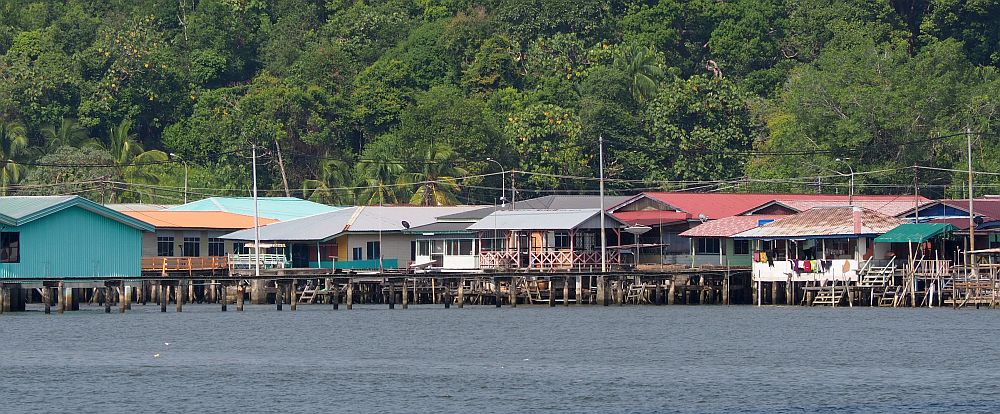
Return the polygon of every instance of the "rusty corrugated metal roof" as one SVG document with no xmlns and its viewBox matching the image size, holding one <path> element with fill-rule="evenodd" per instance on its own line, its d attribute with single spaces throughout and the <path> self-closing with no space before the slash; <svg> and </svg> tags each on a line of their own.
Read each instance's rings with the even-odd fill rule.
<svg viewBox="0 0 1000 414">
<path fill-rule="evenodd" d="M 903 220 L 860 207 L 822 207 L 814 208 L 750 230 L 734 235 L 735 238 L 768 239 L 873 235 L 882 234 L 903 223 Z"/>
<path fill-rule="evenodd" d="M 762 219 L 771 221 L 789 217 L 789 215 L 750 215 L 748 216 L 732 216 L 706 222 L 698 225 L 684 232 L 680 233 L 680 236 L 687 237 L 730 237 L 748 230 L 760 227 Z"/>
</svg>

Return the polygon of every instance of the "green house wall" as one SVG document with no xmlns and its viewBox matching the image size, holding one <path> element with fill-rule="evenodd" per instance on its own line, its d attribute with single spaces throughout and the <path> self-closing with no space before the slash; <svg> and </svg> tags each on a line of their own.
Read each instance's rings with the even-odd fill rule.
<svg viewBox="0 0 1000 414">
<path fill-rule="evenodd" d="M 20 263 L 0 263 L 0 279 L 61 277 L 70 278 L 139 276 L 141 272 L 141 230 L 77 207 L 72 207 L 16 227 L 0 227 L 4 231 L 16 231 L 20 233 Z"/>
</svg>

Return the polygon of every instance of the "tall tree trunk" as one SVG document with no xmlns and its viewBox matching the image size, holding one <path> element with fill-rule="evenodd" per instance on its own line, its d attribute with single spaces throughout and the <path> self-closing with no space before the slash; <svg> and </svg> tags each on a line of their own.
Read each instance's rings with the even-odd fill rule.
<svg viewBox="0 0 1000 414">
<path fill-rule="evenodd" d="M 279 169 L 282 177 L 282 180 L 286 197 L 291 197 L 287 178 L 280 146 L 277 139 L 274 140 L 278 158 Z"/>
</svg>

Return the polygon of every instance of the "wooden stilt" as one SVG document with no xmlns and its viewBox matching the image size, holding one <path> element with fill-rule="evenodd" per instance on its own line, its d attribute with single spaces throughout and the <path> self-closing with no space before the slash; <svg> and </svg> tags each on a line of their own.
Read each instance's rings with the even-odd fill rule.
<svg viewBox="0 0 1000 414">
<path fill-rule="evenodd" d="M 395 307 L 395 289 L 393 284 L 390 280 L 388 283 L 388 295 L 387 302 L 388 300 L 389 309 L 394 309 Z"/>
<path fill-rule="evenodd" d="M 675 301 L 676 293 L 676 279 L 671 279 L 669 282 L 669 286 L 667 294 L 667 305 L 674 305 Z"/>
<path fill-rule="evenodd" d="M 124 281 L 122 286 L 117 289 L 118 294 L 119 306 L 119 313 L 125 313 L 127 308 L 128 296 L 128 287 L 124 286 Z"/>
<path fill-rule="evenodd" d="M 549 307 L 554 307 L 556 303 L 555 291 L 554 286 L 555 278 L 549 277 L 547 280 L 548 284 L 547 289 L 548 287 L 548 301 Z"/>
<path fill-rule="evenodd" d="M 226 285 L 222 284 L 217 284 L 219 285 L 215 285 L 215 295 L 218 299 L 221 304 L 221 311 L 226 313 L 227 309 L 227 301 L 228 303 Z"/>
<path fill-rule="evenodd" d="M 185 299 L 185 292 L 186 290 L 184 286 L 182 281 L 178 281 L 176 286 L 174 287 L 175 293 L 175 302 L 176 312 L 182 312 L 183 306 Z"/>
<path fill-rule="evenodd" d="M 290 307 L 291 311 L 297 311 L 297 280 L 293 279 L 290 285 Z"/>
<path fill-rule="evenodd" d="M 509 289 L 509 301 L 511 307 L 517 307 L 517 284 L 518 278 L 513 276 L 510 278 Z"/>
<path fill-rule="evenodd" d="M 102 301 L 105 313 L 111 313 L 111 301 L 112 295 L 111 290 L 113 289 L 109 286 L 105 286 L 101 293 L 103 297 Z"/>
<path fill-rule="evenodd" d="M 63 314 L 66 308 L 64 289 L 64 282 L 61 281 L 58 283 L 56 299 L 58 301 L 57 312 L 59 314 Z"/>
<path fill-rule="evenodd" d="M 493 280 L 494 291 L 495 307 L 500 309 L 502 299 L 499 280 L 497 277 L 494 277 Z"/>
<path fill-rule="evenodd" d="M 353 279 L 348 279 L 347 290 L 347 298 L 346 303 L 348 311 L 349 310 L 353 309 L 354 295 L 354 286 Z"/>
<path fill-rule="evenodd" d="M 237 282 L 236 291 L 236 311 L 240 312 L 244 311 L 245 295 L 244 286 L 242 282 Z"/>
<path fill-rule="evenodd" d="M 598 304 L 604 306 L 608 306 L 607 295 L 605 283 L 605 276 L 597 276 L 597 292 Z"/>
<path fill-rule="evenodd" d="M 402 287 L 401 291 L 402 295 L 402 308 L 404 309 L 408 309 L 409 301 L 409 296 L 407 284 L 407 279 L 404 277 L 402 281 Z"/>
<path fill-rule="evenodd" d="M 569 296 L 570 289 L 569 284 L 570 279 L 567 275 L 567 277 L 563 277 L 563 306 L 569 306 L 570 300 L 570 294 Z"/>
<path fill-rule="evenodd" d="M 576 276 L 575 283 L 575 301 L 577 305 L 582 305 L 583 287 L 583 276 Z"/>
<path fill-rule="evenodd" d="M 42 297 L 42 301 L 44 305 L 44 314 L 51 314 L 51 288 L 47 286 L 43 286 L 41 291 Z"/>
<path fill-rule="evenodd" d="M 169 298 L 168 295 L 168 286 L 164 285 L 163 282 L 160 282 L 159 289 L 160 308 L 161 312 L 167 312 L 167 303 Z"/>
<path fill-rule="evenodd" d="M 431 290 L 432 304 L 438 304 L 437 288 L 436 279 L 437 278 L 431 278 L 430 282 L 431 284 Z M 416 297 L 416 291 L 414 288 L 414 294 Z"/>
<path fill-rule="evenodd" d="M 332 293 L 331 300 L 334 310 L 338 310 L 340 302 L 340 291 L 338 285 L 334 282 L 332 283 L 328 281 L 326 284 L 332 288 Z"/>
<path fill-rule="evenodd" d="M 465 279 L 461 278 L 459 281 L 457 297 L 458 306 L 459 308 L 463 308 L 465 303 L 464 292 Z"/>
<path fill-rule="evenodd" d="M 282 303 L 284 299 L 284 292 L 281 283 L 275 280 L 275 303 L 277 311 L 282 311 Z"/>
<path fill-rule="evenodd" d="M 452 302 L 452 296 L 450 287 L 446 284 L 442 284 L 443 292 L 443 300 L 445 309 L 450 309 Z"/>
</svg>

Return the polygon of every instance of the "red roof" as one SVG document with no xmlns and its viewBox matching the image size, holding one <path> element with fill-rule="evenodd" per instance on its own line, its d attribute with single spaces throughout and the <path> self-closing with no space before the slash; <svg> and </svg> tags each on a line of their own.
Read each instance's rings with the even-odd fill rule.
<svg viewBox="0 0 1000 414">
<path fill-rule="evenodd" d="M 1000 198 L 987 198 L 983 199 L 973 199 L 973 208 L 975 215 L 983 216 L 988 221 L 1000 219 Z M 964 211 L 968 211 L 968 199 L 944 199 L 941 203 Z M 965 223 L 965 228 L 968 228 L 968 223 Z"/>
<path fill-rule="evenodd" d="M 630 225 L 644 225 L 649 226 L 667 224 L 688 221 L 692 217 L 687 213 L 674 211 L 646 210 L 641 211 L 624 211 L 612 213 L 611 215 L 623 222 Z"/>
<path fill-rule="evenodd" d="M 646 196 L 664 203 L 678 210 L 688 213 L 691 218 L 697 218 L 703 215 L 708 219 L 717 219 L 742 214 L 759 207 L 776 201 L 786 205 L 791 202 L 805 202 L 810 201 L 818 205 L 826 205 L 835 204 L 848 205 L 848 195 L 824 194 L 779 194 L 757 193 L 700 193 L 678 192 L 646 192 L 629 201 L 618 206 L 619 207 L 626 205 L 642 196 Z M 914 200 L 913 195 L 854 195 L 854 201 L 858 203 L 873 203 L 873 207 L 878 207 L 883 203 L 894 206 L 907 203 L 912 207 Z M 923 197 L 917 197 L 916 201 L 923 204 L 931 201 Z M 803 205 L 803 210 L 795 209 L 801 211 L 812 208 Z"/>
<path fill-rule="evenodd" d="M 789 217 L 788 215 L 747 215 L 745 216 L 732 216 L 706 222 L 686 231 L 680 233 L 680 236 L 687 237 L 730 237 L 736 234 L 758 227 L 762 225 L 761 221 L 772 221 Z"/>
</svg>

